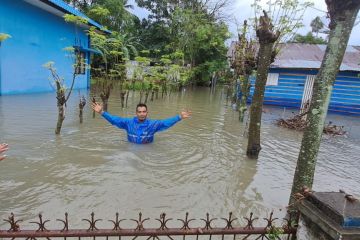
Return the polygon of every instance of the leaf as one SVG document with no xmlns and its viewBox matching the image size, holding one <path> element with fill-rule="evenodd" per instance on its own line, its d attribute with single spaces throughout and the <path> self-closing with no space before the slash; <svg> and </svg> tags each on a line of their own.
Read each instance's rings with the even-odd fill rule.
<svg viewBox="0 0 360 240">
<path fill-rule="evenodd" d="M 12 37 L 8 34 L 4 33 L 0 33 L 0 43 L 4 41 L 9 38 L 10 38 Z"/>
</svg>

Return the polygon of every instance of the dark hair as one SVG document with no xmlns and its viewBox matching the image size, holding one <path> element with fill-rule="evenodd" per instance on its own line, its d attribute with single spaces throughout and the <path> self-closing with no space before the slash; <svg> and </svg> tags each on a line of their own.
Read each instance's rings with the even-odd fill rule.
<svg viewBox="0 0 360 240">
<path fill-rule="evenodd" d="M 140 104 L 137 104 L 136 108 L 136 112 L 138 108 L 141 107 L 145 107 L 147 111 L 147 105 L 143 103 L 138 103 Z"/>
</svg>

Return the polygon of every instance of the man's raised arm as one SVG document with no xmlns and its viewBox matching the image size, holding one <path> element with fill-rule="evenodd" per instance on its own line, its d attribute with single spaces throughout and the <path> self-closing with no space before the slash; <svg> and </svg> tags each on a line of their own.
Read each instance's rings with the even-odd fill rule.
<svg viewBox="0 0 360 240">
<path fill-rule="evenodd" d="M 103 116 L 107 121 L 113 125 L 117 126 L 117 127 L 125 129 L 127 125 L 127 120 L 128 119 L 117 116 L 114 116 L 103 110 L 103 106 L 100 104 L 96 102 L 92 103 L 92 109 L 96 112 Z"/>
<path fill-rule="evenodd" d="M 184 119 L 186 119 L 190 117 L 192 113 L 190 112 L 192 111 L 184 110 L 180 112 L 181 113 L 173 117 L 161 120 L 157 120 L 159 121 L 159 124 L 157 128 L 157 131 L 162 131 L 167 129 L 171 127 L 181 120 Z"/>
</svg>

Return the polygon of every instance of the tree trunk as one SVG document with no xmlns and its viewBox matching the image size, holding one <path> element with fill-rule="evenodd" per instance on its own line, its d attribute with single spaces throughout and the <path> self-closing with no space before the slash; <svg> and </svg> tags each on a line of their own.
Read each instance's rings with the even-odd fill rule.
<svg viewBox="0 0 360 240">
<path fill-rule="evenodd" d="M 238 92 L 237 83 L 237 79 L 236 76 L 232 86 L 232 92 L 231 103 L 232 105 L 235 104 L 236 110 L 237 111 L 238 111 L 238 107 L 237 96 Z"/>
<path fill-rule="evenodd" d="M 108 85 L 100 95 L 101 99 L 102 99 L 103 107 L 103 111 L 108 111 L 108 100 L 110 96 L 111 86 L 111 84 L 109 87 Z"/>
<path fill-rule="evenodd" d="M 126 95 L 126 101 L 125 106 L 128 107 L 128 99 L 130 90 L 127 90 Z"/>
<path fill-rule="evenodd" d="M 94 96 L 92 99 L 93 104 L 94 103 L 96 103 L 96 100 Z M 96 113 L 93 109 L 93 118 L 95 118 L 96 114 Z"/>
<path fill-rule="evenodd" d="M 261 149 L 260 138 L 261 122 L 263 102 L 265 89 L 269 67 L 271 63 L 271 56 L 273 49 L 274 43 L 260 43 L 259 56 L 259 60 L 254 93 L 252 99 L 250 117 L 249 131 L 249 135 L 247 149 L 247 156 L 257 158 L 259 153 Z"/>
<path fill-rule="evenodd" d="M 80 107 L 79 110 L 79 121 L 81 125 L 83 122 L 83 107 Z"/>
<path fill-rule="evenodd" d="M 155 91 L 153 90 L 152 89 L 150 101 L 153 101 L 154 99 Z"/>
<path fill-rule="evenodd" d="M 145 99 L 144 103 L 146 104 L 148 99 L 149 94 L 149 90 L 147 90 L 145 94 Z"/>
<path fill-rule="evenodd" d="M 142 103 L 143 92 L 144 91 L 140 90 L 140 94 L 139 103 Z"/>
<path fill-rule="evenodd" d="M 122 91 L 121 89 L 120 96 L 121 106 L 123 109 L 125 105 L 125 101 L 126 91 Z"/>
<path fill-rule="evenodd" d="M 58 108 L 58 118 L 56 127 L 55 134 L 60 134 L 62 126 L 62 124 L 65 118 L 65 109 L 64 105 L 59 105 Z"/>
<path fill-rule="evenodd" d="M 133 95 L 135 92 L 135 80 L 132 80 L 132 85 Z"/>
<path fill-rule="evenodd" d="M 328 45 L 319 71 L 315 79 L 312 99 L 308 116 L 309 123 L 304 132 L 300 151 L 295 172 L 290 200 L 290 205 L 296 200 L 291 196 L 300 191 L 303 186 L 312 187 L 317 157 L 319 149 L 325 121 L 335 79 L 340 67 L 353 26 L 360 7 L 360 0 L 345 0 L 341 1 L 331 0 L 326 0 L 331 20 L 330 25 L 330 31 Z"/>
<path fill-rule="evenodd" d="M 249 134 L 247 149 L 247 156 L 253 158 L 257 158 L 260 151 L 261 150 L 260 139 L 261 122 L 263 101 L 264 97 L 265 87 L 267 79 L 268 72 L 272 59 L 273 47 L 281 32 L 273 32 L 273 26 L 270 19 L 265 11 L 263 11 L 264 16 L 260 16 L 260 23 L 256 30 L 256 34 L 259 40 L 260 48 L 258 54 L 258 64 L 256 80 L 254 94 L 252 100 L 250 115 Z"/>
<path fill-rule="evenodd" d="M 55 134 L 60 134 L 62 126 L 62 124 L 65 118 L 65 109 L 64 105 L 66 104 L 65 90 L 66 89 L 62 88 L 60 81 L 56 81 L 57 94 L 56 99 L 57 97 L 58 116 L 57 125 L 56 124 Z"/>
<path fill-rule="evenodd" d="M 237 80 L 236 78 L 235 88 L 234 99 L 236 106 L 236 111 L 239 111 L 240 103 L 239 95 L 239 91 L 241 91 L 240 80 L 240 76 L 238 76 Z"/>
<path fill-rule="evenodd" d="M 242 92 L 239 109 L 239 118 L 240 122 L 243 122 L 244 120 L 245 113 L 247 109 L 247 101 L 250 91 L 250 83 L 249 76 L 243 76 L 241 80 L 240 79 L 241 88 L 241 92 Z"/>
<path fill-rule="evenodd" d="M 103 111 L 107 112 L 108 110 L 108 99 L 106 98 L 102 98 L 103 110 Z"/>
<path fill-rule="evenodd" d="M 86 101 L 84 97 L 80 97 L 79 108 L 79 116 L 80 124 L 83 123 L 83 110 L 86 104 Z"/>
<path fill-rule="evenodd" d="M 227 104 L 232 95 L 231 86 L 230 84 L 226 86 L 226 102 Z"/>
</svg>

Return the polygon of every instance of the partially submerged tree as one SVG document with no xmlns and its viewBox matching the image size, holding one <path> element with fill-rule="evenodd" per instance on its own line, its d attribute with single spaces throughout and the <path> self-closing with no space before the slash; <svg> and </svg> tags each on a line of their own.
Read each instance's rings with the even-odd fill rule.
<svg viewBox="0 0 360 240">
<path fill-rule="evenodd" d="M 79 92 L 79 118 L 80 124 L 83 123 L 83 110 L 86 104 L 86 100 L 84 95 L 80 96 L 80 90 Z"/>
<path fill-rule="evenodd" d="M 57 96 L 58 118 L 56 127 L 55 134 L 60 134 L 63 122 L 65 118 L 65 110 L 66 104 L 70 97 L 75 83 L 75 80 L 80 71 L 81 68 L 86 68 L 86 62 L 77 51 L 74 47 L 67 47 L 63 49 L 68 53 L 66 55 L 69 57 L 71 62 L 73 63 L 72 68 L 72 76 L 70 88 L 66 87 L 64 78 L 60 77 L 57 72 L 56 68 L 54 66 L 55 62 L 49 62 L 43 65 L 46 68 L 50 71 L 51 75 L 56 91 Z M 87 20 L 81 17 L 76 16 L 69 14 L 65 14 L 63 19 L 67 22 L 74 23 L 76 35 L 78 32 L 77 26 L 84 24 L 87 24 Z"/>
<path fill-rule="evenodd" d="M 274 50 L 273 47 L 275 42 L 278 40 L 280 33 L 278 30 L 274 30 L 271 20 L 268 16 L 264 10 L 264 15 L 260 17 L 260 22 L 256 30 L 256 34 L 259 41 L 260 46 L 258 54 L 258 62 L 256 80 L 254 93 L 252 99 L 250 114 L 249 134 L 247 150 L 247 155 L 251 157 L 257 157 L 261 149 L 260 141 L 260 137 L 261 119 L 263 102 L 266 82 L 269 68 L 271 63 Z"/>
<path fill-rule="evenodd" d="M 59 76 L 55 67 L 54 66 L 54 62 L 49 62 L 43 65 L 43 66 L 49 70 L 51 74 L 52 79 L 54 83 L 56 91 L 57 104 L 58 110 L 58 118 L 55 131 L 55 134 L 60 134 L 62 126 L 62 124 L 65 118 L 65 112 L 66 104 L 72 92 L 75 81 L 77 75 L 74 70 L 72 77 L 71 85 L 69 89 L 67 89 L 63 78 Z"/>
<path fill-rule="evenodd" d="M 250 114 L 249 135 L 247 149 L 247 156 L 254 158 L 256 159 L 261 149 L 260 140 L 261 121 L 263 102 L 268 72 L 271 63 L 279 51 L 278 48 L 279 43 L 291 37 L 298 27 L 302 26 L 301 21 L 306 8 L 311 4 L 307 2 L 301 4 L 296 0 L 285 0 L 269 1 L 268 4 L 269 11 L 262 10 L 259 4 L 259 0 L 255 0 L 254 4 L 255 14 L 254 24 L 255 24 L 256 33 L 259 43 L 257 70 L 256 80 L 254 93 L 252 99 Z M 262 12 L 262 16 L 258 19 L 256 14 L 258 14 L 260 9 Z"/>
<path fill-rule="evenodd" d="M 235 73 L 235 77 L 233 85 L 234 91 L 234 98 L 237 110 L 239 111 L 239 118 L 240 122 L 243 122 L 245 113 L 247 109 L 247 100 L 249 96 L 250 92 L 250 76 L 256 67 L 256 51 L 254 41 L 247 39 L 247 21 L 244 22 L 242 33 L 238 35 L 238 42 L 236 43 L 235 50 L 231 59 L 231 67 L 234 68 Z M 238 89 L 238 81 L 239 79 L 240 89 Z"/>
<path fill-rule="evenodd" d="M 125 37 L 121 34 L 117 32 L 112 32 L 111 36 L 106 36 L 97 32 L 95 28 L 90 28 L 89 33 L 92 39 L 92 47 L 98 51 L 102 57 L 98 68 L 93 68 L 93 71 L 98 75 L 95 82 L 100 93 L 100 97 L 102 101 L 104 111 L 107 111 L 108 107 L 108 102 L 110 97 L 111 91 L 115 86 L 119 86 L 121 103 L 122 107 L 124 107 L 124 100 L 127 93 L 128 86 L 126 72 L 126 61 L 128 61 L 130 54 L 137 55 L 137 51 L 135 47 L 128 42 L 124 42 Z"/>
<path fill-rule="evenodd" d="M 135 66 L 132 78 L 132 88 L 135 92 L 135 88 L 136 89 L 140 91 L 139 102 L 140 104 L 143 100 L 144 95 L 147 91 L 149 86 L 149 83 L 147 77 L 149 69 L 150 59 L 147 57 L 141 57 L 139 56 L 135 58 L 137 65 Z M 149 53 L 146 51 L 141 51 L 145 54 Z"/>
<path fill-rule="evenodd" d="M 342 61 L 355 20 L 360 8 L 360 0 L 326 0 L 328 11 L 330 18 L 330 31 L 328 44 L 325 53 L 320 69 L 315 79 L 313 92 L 308 119 L 309 123 L 305 130 L 302 141 L 294 177 L 290 200 L 291 205 L 295 200 L 293 197 L 295 193 L 299 192 L 304 185 L 312 188 L 316 163 L 327 113 L 334 83 Z"/>
</svg>

